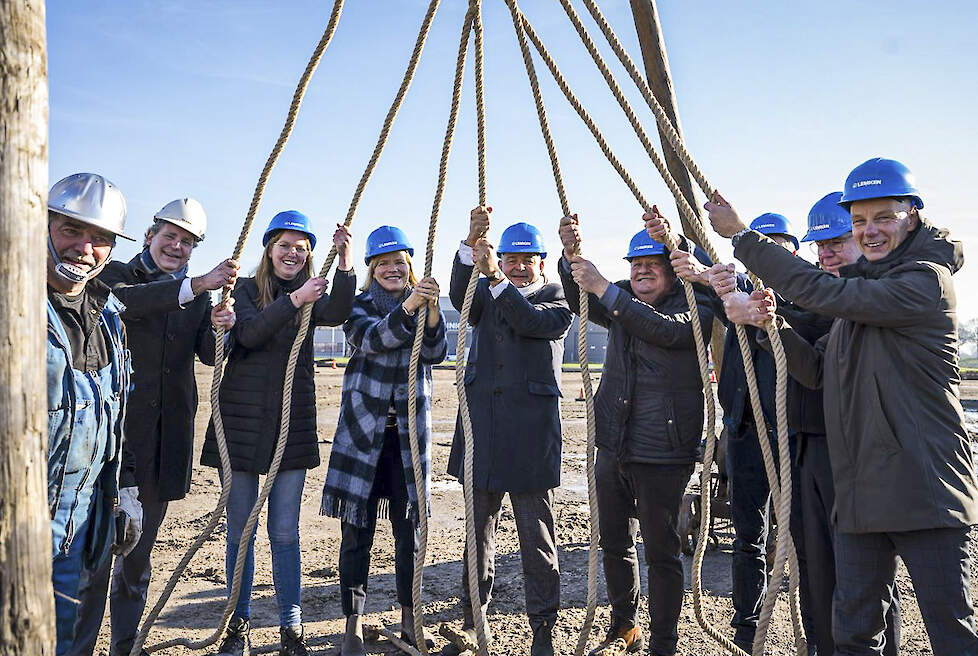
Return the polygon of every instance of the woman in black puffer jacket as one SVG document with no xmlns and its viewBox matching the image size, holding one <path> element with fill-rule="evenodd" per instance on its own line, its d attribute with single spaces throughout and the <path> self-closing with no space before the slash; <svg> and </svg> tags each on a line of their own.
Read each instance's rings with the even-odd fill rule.
<svg viewBox="0 0 978 656">
<path fill-rule="evenodd" d="M 333 237 L 338 256 L 332 294 L 326 296 L 327 280 L 313 276 L 311 252 L 317 241 L 306 216 L 297 211 L 281 212 L 272 219 L 263 239 L 265 249 L 254 278 L 239 279 L 233 294 L 238 321 L 231 332 L 230 353 L 220 392 L 220 403 L 232 471 L 232 483 L 227 508 L 228 520 L 226 566 L 228 586 L 232 582 L 239 540 L 257 496 L 259 475 L 268 472 L 280 431 L 283 386 L 290 350 L 297 334 L 302 305 L 313 302 L 312 325 L 299 351 L 293 386 L 289 431 L 281 465 L 269 498 L 267 520 L 275 586 L 280 615 L 282 654 L 302 656 L 307 653 L 301 624 L 300 589 L 299 511 L 306 470 L 319 466 L 313 352 L 314 326 L 343 324 L 350 312 L 356 286 L 352 265 L 349 230 L 339 225 Z M 253 536 L 246 559 L 239 598 L 219 654 L 237 656 L 249 649 L 250 596 L 254 569 Z M 213 425 L 209 425 L 201 460 L 204 465 L 218 467 L 220 462 Z"/>
</svg>

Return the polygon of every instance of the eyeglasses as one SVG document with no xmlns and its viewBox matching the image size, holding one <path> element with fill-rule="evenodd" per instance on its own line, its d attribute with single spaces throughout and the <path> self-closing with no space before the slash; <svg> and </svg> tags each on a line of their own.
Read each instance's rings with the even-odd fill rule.
<svg viewBox="0 0 978 656">
<path fill-rule="evenodd" d="M 283 242 L 276 242 L 275 246 L 283 253 L 289 253 L 294 249 L 298 255 L 305 255 L 308 253 L 308 249 L 304 245 L 292 244 L 287 242 Z"/>
<path fill-rule="evenodd" d="M 844 235 L 832 239 L 810 242 L 809 246 L 812 252 L 817 255 L 820 249 L 825 249 L 837 253 L 842 251 L 852 238 L 852 233 L 849 232 Z"/>
</svg>

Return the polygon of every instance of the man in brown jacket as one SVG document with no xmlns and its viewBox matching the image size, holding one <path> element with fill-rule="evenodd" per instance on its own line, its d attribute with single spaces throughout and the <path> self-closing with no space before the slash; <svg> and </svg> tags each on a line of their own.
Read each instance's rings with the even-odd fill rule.
<svg viewBox="0 0 978 656">
<path fill-rule="evenodd" d="M 923 205 L 908 169 L 897 161 L 875 158 L 850 172 L 840 204 L 850 210 L 854 237 L 864 256 L 836 277 L 808 266 L 759 234 L 748 230 L 730 205 L 718 193 L 706 206 L 716 232 L 732 238 L 735 256 L 780 294 L 808 310 L 836 318 L 829 333 L 812 347 L 779 320 L 792 376 L 810 386 L 823 385 L 827 434 L 835 489 L 837 587 L 834 600 L 835 654 L 878 654 L 888 596 L 899 554 L 908 569 L 935 656 L 978 654 L 978 640 L 970 594 L 969 527 L 978 522 L 978 484 L 958 395 L 957 318 L 952 276 L 963 264 L 962 247 L 919 215 Z M 757 315 L 772 315 L 772 296 L 755 293 Z"/>
</svg>

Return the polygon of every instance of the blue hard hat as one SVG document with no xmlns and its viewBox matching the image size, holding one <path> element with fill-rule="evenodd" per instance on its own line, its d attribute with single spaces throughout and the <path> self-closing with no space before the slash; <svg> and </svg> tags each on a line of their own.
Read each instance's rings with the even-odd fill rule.
<svg viewBox="0 0 978 656">
<path fill-rule="evenodd" d="M 539 254 L 543 260 L 546 256 L 546 251 L 541 231 L 534 226 L 524 222 L 520 222 L 507 227 L 502 234 L 497 250 L 498 254 L 513 253 L 528 253 Z"/>
<path fill-rule="evenodd" d="M 851 203 L 855 201 L 878 198 L 899 197 L 910 197 L 918 209 L 925 207 L 916 187 L 914 176 L 906 166 L 896 160 L 881 158 L 873 158 L 859 165 L 848 175 L 839 204 L 848 210 Z"/>
<path fill-rule="evenodd" d="M 624 259 L 631 260 L 631 258 L 650 255 L 659 255 L 664 254 L 665 248 L 663 244 L 653 239 L 648 235 L 647 231 L 643 229 L 637 233 L 631 238 L 628 251 Z"/>
<path fill-rule="evenodd" d="M 782 235 L 790 239 L 793 243 L 796 251 L 799 247 L 799 243 L 797 239 L 791 232 L 788 220 L 785 216 L 775 213 L 765 213 L 754 219 L 750 225 L 750 229 L 765 235 L 777 234 Z"/>
<path fill-rule="evenodd" d="M 277 213 L 271 220 L 263 236 L 262 242 L 263 246 L 267 245 L 273 232 L 281 230 L 292 230 L 305 233 L 309 238 L 311 250 L 315 248 L 317 240 L 316 235 L 312 232 L 309 218 L 304 214 L 295 210 L 288 210 Z"/>
<path fill-rule="evenodd" d="M 367 237 L 365 263 L 369 265 L 370 260 L 377 255 L 399 251 L 407 251 L 410 256 L 414 256 L 414 250 L 405 234 L 400 228 L 384 225 L 372 231 Z"/>
<path fill-rule="evenodd" d="M 803 242 L 829 240 L 845 234 L 852 230 L 851 218 L 849 212 L 839 204 L 843 192 L 836 191 L 828 194 L 815 203 L 808 214 L 808 230 L 806 234 L 801 240 Z"/>
</svg>

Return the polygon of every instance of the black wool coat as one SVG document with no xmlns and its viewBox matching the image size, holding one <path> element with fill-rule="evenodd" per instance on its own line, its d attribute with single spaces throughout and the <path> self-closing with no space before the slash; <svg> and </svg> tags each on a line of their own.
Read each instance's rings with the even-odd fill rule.
<svg viewBox="0 0 978 656">
<path fill-rule="evenodd" d="M 474 443 L 473 476 L 476 488 L 497 492 L 537 492 L 559 487 L 562 448 L 560 407 L 560 379 L 564 339 L 573 317 L 560 284 L 547 284 L 526 298 L 511 284 L 494 300 L 487 279 L 478 281 L 470 315 L 474 331 L 464 378 L 472 423 Z M 456 256 L 451 278 L 450 295 L 453 305 L 460 311 L 472 268 L 462 264 Z M 457 422 L 448 468 L 449 473 L 461 480 L 463 472 L 464 443 L 460 417 Z"/>
<path fill-rule="evenodd" d="M 696 461 L 703 432 L 703 392 L 692 329 L 693 317 L 679 281 L 654 307 L 633 297 L 629 281 L 613 283 L 618 289 L 613 305 L 609 308 L 593 294 L 589 295 L 589 320 L 608 328 L 607 352 L 600 383 L 595 398 L 596 443 L 598 447 L 616 455 L 619 461 L 652 464 L 691 464 Z M 579 314 L 579 288 L 571 276 L 568 262 L 562 258 L 559 269 L 565 292 L 572 311 Z M 704 335 L 710 335 L 713 317 L 710 300 L 705 294 L 696 293 L 698 316 Z"/>
<path fill-rule="evenodd" d="M 136 482 L 143 498 L 162 502 L 182 499 L 190 489 L 194 433 L 194 421 L 198 400 L 194 371 L 195 355 L 206 365 L 213 365 L 215 345 L 210 323 L 211 305 L 208 294 L 201 294 L 181 309 L 178 303 L 179 290 L 185 278 L 151 281 L 136 266 L 139 254 L 128 263 L 111 261 L 99 276 L 127 308 L 121 315 L 126 327 L 133 368 L 132 385 L 124 425 L 124 450 L 134 463 Z"/>
<path fill-rule="evenodd" d="M 231 335 L 232 344 L 220 390 L 221 411 L 232 470 L 263 474 L 268 472 L 280 430 L 284 380 L 290 351 L 298 331 L 297 319 L 299 312 L 287 295 L 302 285 L 296 280 L 280 285 L 274 301 L 261 311 L 257 306 L 258 289 L 253 277 L 238 280 L 233 294 L 237 319 Z M 310 469 L 320 465 L 318 443 L 313 351 L 314 325 L 341 325 L 350 314 L 356 286 L 355 273 L 336 270 L 329 293 L 314 303 L 310 330 L 299 351 L 293 384 L 289 432 L 280 470 Z M 201 459 L 202 465 L 218 467 L 220 462 L 213 422 L 208 427 Z"/>
</svg>

